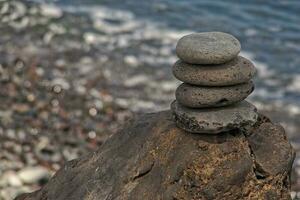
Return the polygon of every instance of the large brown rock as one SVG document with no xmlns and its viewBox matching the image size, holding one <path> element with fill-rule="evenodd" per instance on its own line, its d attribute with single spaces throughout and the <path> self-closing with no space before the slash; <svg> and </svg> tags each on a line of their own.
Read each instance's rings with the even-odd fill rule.
<svg viewBox="0 0 300 200">
<path fill-rule="evenodd" d="M 216 199 L 290 199 L 290 176 L 291 168 L 294 157 L 294 151 L 285 136 L 284 130 L 278 125 L 272 124 L 262 116 L 256 125 L 243 131 L 235 130 L 219 135 L 191 134 L 176 127 L 169 110 L 157 113 L 141 115 L 128 122 L 127 126 L 101 146 L 99 150 L 84 157 L 66 163 L 42 189 L 33 193 L 20 196 L 17 200 L 116 200 L 156 200 L 160 199 L 165 200 L 183 199 L 189 200 Z"/>
</svg>

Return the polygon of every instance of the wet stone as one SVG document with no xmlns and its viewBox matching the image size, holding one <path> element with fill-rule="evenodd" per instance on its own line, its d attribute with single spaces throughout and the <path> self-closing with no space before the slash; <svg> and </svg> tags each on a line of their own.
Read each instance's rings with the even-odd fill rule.
<svg viewBox="0 0 300 200">
<path fill-rule="evenodd" d="M 226 33 L 216 32 L 205 32 L 203 33 L 195 33 L 182 37 L 178 42 L 176 48 L 176 52 L 178 57 L 184 61 L 188 63 L 197 64 L 218 64 L 225 63 L 231 60 L 237 56 L 241 49 L 241 46 L 239 42 L 235 37 L 231 35 Z"/>
<path fill-rule="evenodd" d="M 217 107 L 230 105 L 241 101 L 247 98 L 251 94 L 254 89 L 254 85 L 252 81 L 243 84 L 231 86 L 219 87 L 214 87 L 196 86 L 184 83 L 179 86 L 176 91 L 176 100 L 181 104 L 188 107 L 195 108 Z"/>
<path fill-rule="evenodd" d="M 173 113 L 175 121 L 177 126 L 182 129 L 192 133 L 217 134 L 223 132 L 235 129 L 239 129 L 248 126 L 254 125 L 258 117 L 257 110 L 254 105 L 246 101 L 243 101 L 233 105 L 224 107 L 214 108 L 201 109 L 189 108 L 184 106 L 180 104 L 176 101 L 173 101 L 171 105 L 171 109 Z"/>
<path fill-rule="evenodd" d="M 183 82 L 195 85 L 206 86 L 226 86 L 239 84 L 248 82 L 255 76 L 256 70 L 253 64 L 247 59 L 243 57 L 239 56 L 238 57 L 226 63 L 218 65 L 206 65 L 188 64 L 181 60 L 179 60 L 174 64 L 173 69 L 173 73 L 176 78 Z"/>
</svg>

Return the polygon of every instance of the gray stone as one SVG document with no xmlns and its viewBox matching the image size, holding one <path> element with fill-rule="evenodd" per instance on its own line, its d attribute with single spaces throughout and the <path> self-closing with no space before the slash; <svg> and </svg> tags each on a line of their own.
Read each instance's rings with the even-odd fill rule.
<svg viewBox="0 0 300 200">
<path fill-rule="evenodd" d="M 183 129 L 189 132 L 194 133 L 217 134 L 222 132 L 249 126 L 253 125 L 257 120 L 258 115 L 255 106 L 245 101 L 240 102 L 236 104 L 229 106 L 216 108 L 202 109 L 198 109 L 190 108 L 183 106 L 176 101 L 171 104 L 171 109 L 174 115 L 175 121 L 178 127 Z"/>
<path fill-rule="evenodd" d="M 244 84 L 241 84 L 232 86 L 216 87 L 196 86 L 184 83 L 179 86 L 176 91 L 176 100 L 181 104 L 188 107 L 195 108 L 200 108 L 217 107 L 230 105 L 241 101 L 247 98 L 251 94 L 254 89 L 254 85 L 252 81 Z"/>
<path fill-rule="evenodd" d="M 237 56 L 240 51 L 241 47 L 240 43 L 236 38 L 229 34 L 220 32 L 206 32 L 202 33 L 196 33 L 185 36 L 180 39 L 177 44 L 176 49 L 177 56 L 184 61 L 188 63 L 197 64 L 219 64 L 227 62 L 231 60 Z"/>
<path fill-rule="evenodd" d="M 239 84 L 248 82 L 255 76 L 256 70 L 253 64 L 247 59 L 243 57 L 239 56 L 238 57 L 226 63 L 218 65 L 204 65 L 190 64 L 186 63 L 181 60 L 179 60 L 174 64 L 173 69 L 173 73 L 175 77 L 183 82 L 195 85 L 206 86 L 226 86 Z"/>
</svg>

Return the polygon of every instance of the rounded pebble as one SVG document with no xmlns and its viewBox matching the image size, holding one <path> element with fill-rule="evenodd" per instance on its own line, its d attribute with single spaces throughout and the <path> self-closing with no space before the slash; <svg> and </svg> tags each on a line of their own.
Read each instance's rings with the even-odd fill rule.
<svg viewBox="0 0 300 200">
<path fill-rule="evenodd" d="M 248 126 L 253 126 L 257 120 L 258 117 L 257 110 L 254 105 L 246 101 L 243 101 L 233 105 L 224 107 L 204 109 L 200 109 L 188 108 L 183 106 L 176 101 L 173 101 L 171 105 L 171 109 L 173 113 L 175 121 L 177 126 L 182 129 L 192 133 L 215 134 L 235 129 L 242 129 Z"/>
<path fill-rule="evenodd" d="M 195 33 L 182 37 L 178 42 L 176 48 L 176 52 L 178 57 L 184 61 L 188 63 L 197 64 L 218 64 L 225 63 L 231 60 L 237 56 L 241 49 L 241 46 L 238 40 L 233 36 L 229 34 L 220 32 L 206 32 L 202 33 Z"/>
<path fill-rule="evenodd" d="M 205 87 L 196 86 L 184 83 L 179 86 L 176 91 L 176 100 L 183 105 L 188 107 L 195 108 L 217 107 L 230 105 L 243 100 L 247 98 L 251 94 L 254 89 L 254 85 L 252 81 L 243 84 L 231 86 L 219 87 Z"/>
<path fill-rule="evenodd" d="M 253 64 L 247 59 L 243 57 L 239 56 L 233 60 L 223 64 L 217 65 L 200 65 L 190 64 L 186 63 L 181 60 L 179 60 L 174 64 L 173 69 L 173 73 L 176 78 L 183 82 L 195 85 L 206 86 L 226 86 L 239 84 L 249 82 L 253 78 L 256 73 L 256 70 Z"/>
</svg>

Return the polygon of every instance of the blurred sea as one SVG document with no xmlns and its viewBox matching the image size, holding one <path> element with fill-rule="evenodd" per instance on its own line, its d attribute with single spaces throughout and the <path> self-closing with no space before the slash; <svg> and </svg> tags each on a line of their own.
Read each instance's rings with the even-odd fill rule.
<svg viewBox="0 0 300 200">
<path fill-rule="evenodd" d="M 106 51 L 117 52 L 122 52 L 125 61 L 131 63 L 138 63 L 150 67 L 155 67 L 168 71 L 177 58 L 174 51 L 177 40 L 182 36 L 191 32 L 214 31 L 221 31 L 231 33 L 241 41 L 242 47 L 242 55 L 252 60 L 258 69 L 258 75 L 255 81 L 257 87 L 249 99 L 262 111 L 271 117 L 274 121 L 279 122 L 284 126 L 295 148 L 300 150 L 300 138 L 298 134 L 300 127 L 300 48 L 300 1 L 274 0 L 261 1 L 257 0 L 250 1 L 220 0 L 187 0 L 183 1 L 175 0 L 155 0 L 151 1 L 129 0 L 35 0 L 33 1 L 57 6 L 65 12 L 88 17 L 93 28 L 83 29 L 85 42 L 107 48 Z M 129 85 L 135 85 L 149 80 L 141 75 L 129 81 Z M 174 88 L 173 84 L 165 87 Z M 162 108 L 156 104 L 156 108 Z"/>
<path fill-rule="evenodd" d="M 158 25 L 148 29 L 148 31 L 158 32 L 157 27 L 161 27 L 172 30 L 172 34 L 178 32 L 178 36 L 183 32 L 220 31 L 231 33 L 237 37 L 241 42 L 243 51 L 242 54 L 249 58 L 253 59 L 259 71 L 259 78 L 256 82 L 258 85 L 252 98 L 262 101 L 280 102 L 290 106 L 293 112 L 300 112 L 297 108 L 300 104 L 300 39 L 300 1 L 294 1 L 274 0 L 262 1 L 256 0 L 252 1 L 216 0 L 212 1 L 208 0 L 188 0 L 184 1 L 174 0 L 159 0 L 151 1 L 129 0 L 61 0 L 47 1 L 37 0 L 41 2 L 54 3 L 66 11 L 84 15 L 104 15 L 106 25 L 111 24 L 111 28 L 118 26 L 130 25 L 134 26 L 135 21 L 141 21 L 152 24 Z"/>
</svg>

